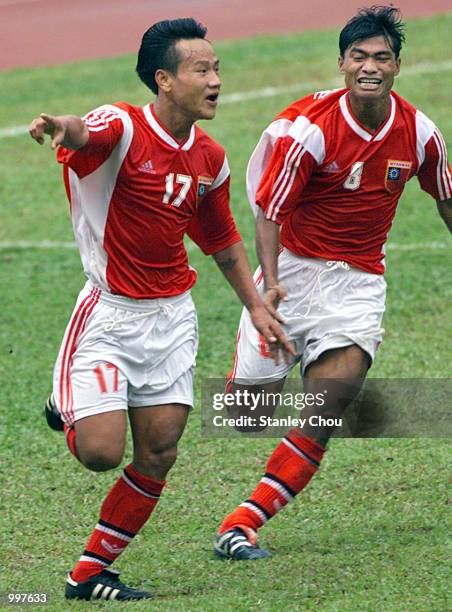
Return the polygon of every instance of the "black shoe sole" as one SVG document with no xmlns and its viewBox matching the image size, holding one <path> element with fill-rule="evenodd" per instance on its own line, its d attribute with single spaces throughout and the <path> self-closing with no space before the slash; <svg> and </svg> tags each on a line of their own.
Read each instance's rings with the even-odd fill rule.
<svg viewBox="0 0 452 612">
<path fill-rule="evenodd" d="M 50 398 L 45 402 L 44 413 L 48 426 L 55 431 L 59 431 L 64 432 L 64 423 L 60 416 L 54 411 L 50 405 Z"/>
</svg>

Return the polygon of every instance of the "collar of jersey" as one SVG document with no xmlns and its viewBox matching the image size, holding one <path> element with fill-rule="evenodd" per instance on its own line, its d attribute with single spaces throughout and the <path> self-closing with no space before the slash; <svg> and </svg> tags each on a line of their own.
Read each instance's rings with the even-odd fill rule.
<svg viewBox="0 0 452 612">
<path fill-rule="evenodd" d="M 348 91 L 342 95 L 339 101 L 341 111 L 346 121 L 353 131 L 367 142 L 376 141 L 380 141 L 384 138 L 391 128 L 394 122 L 396 109 L 396 102 L 392 95 L 390 97 L 391 106 L 389 116 L 385 123 L 375 132 L 370 132 L 363 127 L 354 117 L 349 106 Z"/>
<path fill-rule="evenodd" d="M 152 106 L 148 103 L 143 109 L 145 117 L 151 128 L 162 140 L 173 148 L 185 151 L 190 150 L 195 138 L 195 127 L 193 124 L 188 138 L 179 144 L 173 137 L 163 126 L 158 120 L 153 112 Z"/>
</svg>

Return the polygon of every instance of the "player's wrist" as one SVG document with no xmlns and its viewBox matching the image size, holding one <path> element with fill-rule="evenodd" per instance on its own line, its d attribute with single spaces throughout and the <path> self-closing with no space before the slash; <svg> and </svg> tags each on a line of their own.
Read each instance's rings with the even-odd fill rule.
<svg viewBox="0 0 452 612">
<path fill-rule="evenodd" d="M 278 280 L 275 278 L 264 279 L 264 291 L 266 292 L 272 290 L 278 290 L 280 286 Z"/>
<path fill-rule="evenodd" d="M 246 308 L 249 312 L 251 314 L 265 307 L 260 297 L 257 301 L 253 301 L 246 304 L 245 305 Z"/>
</svg>

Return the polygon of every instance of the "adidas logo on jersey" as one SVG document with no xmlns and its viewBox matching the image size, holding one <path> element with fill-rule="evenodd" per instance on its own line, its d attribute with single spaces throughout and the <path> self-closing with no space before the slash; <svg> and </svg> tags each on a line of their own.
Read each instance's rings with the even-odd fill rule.
<svg viewBox="0 0 452 612">
<path fill-rule="evenodd" d="M 154 173 L 153 165 L 151 161 L 152 160 L 147 160 L 146 162 L 139 166 L 138 170 L 141 172 L 145 173 L 150 174 Z"/>
<path fill-rule="evenodd" d="M 324 172 L 327 173 L 333 173 L 340 172 L 340 170 L 341 170 L 336 161 L 333 161 L 333 162 L 329 164 L 324 168 Z"/>
</svg>

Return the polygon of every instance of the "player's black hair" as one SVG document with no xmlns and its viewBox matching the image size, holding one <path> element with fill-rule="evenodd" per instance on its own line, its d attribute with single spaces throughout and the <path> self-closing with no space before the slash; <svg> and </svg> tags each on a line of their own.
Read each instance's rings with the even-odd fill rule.
<svg viewBox="0 0 452 612">
<path fill-rule="evenodd" d="M 401 19 L 401 14 L 398 8 L 391 6 L 385 6 L 375 5 L 368 8 L 363 8 L 350 20 L 347 23 L 340 33 L 339 42 L 340 55 L 343 59 L 346 50 L 354 43 L 361 40 L 378 36 L 384 36 L 398 59 L 402 45 L 405 41 L 405 37 L 404 33 L 405 25 Z"/>
<path fill-rule="evenodd" d="M 208 29 L 192 18 L 179 18 L 179 19 L 159 21 L 150 27 L 143 36 L 138 55 L 136 70 L 140 79 L 153 93 L 158 94 L 158 88 L 155 79 L 155 72 L 159 69 L 164 69 L 176 75 L 180 59 L 175 46 L 178 40 L 185 39 L 204 39 Z"/>
</svg>

